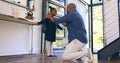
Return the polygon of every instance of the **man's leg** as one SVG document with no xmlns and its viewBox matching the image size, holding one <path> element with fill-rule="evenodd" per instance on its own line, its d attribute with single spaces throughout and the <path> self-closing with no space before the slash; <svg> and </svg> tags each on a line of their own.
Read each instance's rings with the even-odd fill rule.
<svg viewBox="0 0 120 63">
<path fill-rule="evenodd" d="M 78 53 L 78 49 L 79 50 L 85 46 L 86 44 L 83 43 L 76 39 L 75 38 L 72 42 L 67 45 L 63 54 L 63 59 L 66 60 L 77 59 L 84 56 L 86 53 L 86 51 L 79 51 Z"/>
<path fill-rule="evenodd" d="M 90 53 L 92 52 L 88 49 L 79 51 L 77 51 L 83 48 L 86 44 L 83 43 L 76 39 L 74 40 L 70 43 L 68 44 L 63 54 L 63 60 L 68 60 L 82 58 L 80 57 L 87 56 L 90 60 L 92 55 Z"/>
</svg>

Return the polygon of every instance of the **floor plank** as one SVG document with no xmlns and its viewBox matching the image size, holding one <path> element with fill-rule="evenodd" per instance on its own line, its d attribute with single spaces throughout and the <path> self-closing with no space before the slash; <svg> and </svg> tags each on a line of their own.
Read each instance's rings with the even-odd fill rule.
<svg viewBox="0 0 120 63">
<path fill-rule="evenodd" d="M 53 57 L 52 59 L 52 57 L 48 57 L 45 55 L 31 54 L 33 55 L 23 55 L 9 56 L 1 56 L 0 59 L 0 63 L 88 63 L 87 60 L 87 58 L 85 57 L 82 58 L 82 61 L 75 60 L 71 60 L 67 61 L 66 60 L 62 60 L 62 54 L 61 53 L 57 53 L 57 57 Z M 108 61 L 98 61 L 97 59 L 97 55 L 96 54 L 92 57 L 94 57 L 94 61 L 92 62 L 89 62 L 91 63 L 120 63 L 120 59 L 116 59 L 112 60 L 111 59 Z"/>
</svg>

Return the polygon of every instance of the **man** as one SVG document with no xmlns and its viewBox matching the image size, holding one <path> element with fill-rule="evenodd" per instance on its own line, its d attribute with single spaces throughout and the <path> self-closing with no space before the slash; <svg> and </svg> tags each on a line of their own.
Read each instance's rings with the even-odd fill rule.
<svg viewBox="0 0 120 63">
<path fill-rule="evenodd" d="M 56 23 L 61 23 L 66 22 L 66 26 L 68 30 L 68 40 L 69 44 L 67 45 L 63 54 L 63 60 L 67 60 L 76 59 L 80 58 L 84 56 L 88 57 L 91 62 L 93 60 L 91 50 L 89 49 L 85 49 L 85 50 L 81 50 L 86 45 L 88 43 L 87 38 L 86 31 L 83 19 L 81 15 L 76 11 L 76 5 L 72 3 L 71 3 L 67 5 L 67 14 L 64 16 L 58 19 L 55 19 L 48 15 L 46 15 L 46 18 L 48 18 L 52 21 Z M 80 51 L 77 50 L 80 50 Z"/>
</svg>

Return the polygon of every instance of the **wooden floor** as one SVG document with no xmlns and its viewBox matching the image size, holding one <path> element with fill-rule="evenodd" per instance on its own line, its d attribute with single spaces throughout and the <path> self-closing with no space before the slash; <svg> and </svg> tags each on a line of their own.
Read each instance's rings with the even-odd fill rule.
<svg viewBox="0 0 120 63">
<path fill-rule="evenodd" d="M 90 62 L 87 62 L 87 58 L 84 57 L 84 59 L 83 57 L 81 61 L 75 60 L 70 60 L 68 61 L 62 60 L 61 55 L 60 53 L 57 53 L 57 57 L 53 58 L 48 57 L 45 55 L 39 55 L 35 54 L 29 55 L 22 55 L 8 56 L 1 56 L 0 59 L 0 63 L 88 63 Z M 95 53 L 94 57 L 94 61 L 89 63 L 93 63 L 120 63 L 120 59 L 116 59 L 107 61 L 99 61 L 97 60 L 97 56 Z"/>
</svg>

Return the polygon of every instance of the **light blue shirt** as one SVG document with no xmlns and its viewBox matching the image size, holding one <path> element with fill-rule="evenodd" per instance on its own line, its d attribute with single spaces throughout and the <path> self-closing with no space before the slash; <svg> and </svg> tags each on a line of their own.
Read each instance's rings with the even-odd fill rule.
<svg viewBox="0 0 120 63">
<path fill-rule="evenodd" d="M 72 11 L 74 12 L 71 12 L 62 17 L 58 19 L 55 19 L 55 23 L 56 23 L 66 22 L 67 24 L 68 34 L 68 38 L 69 44 L 73 39 L 77 39 L 81 41 L 81 42 L 86 44 L 88 42 L 87 39 L 86 31 L 83 18 L 82 17 L 77 11 Z"/>
</svg>

